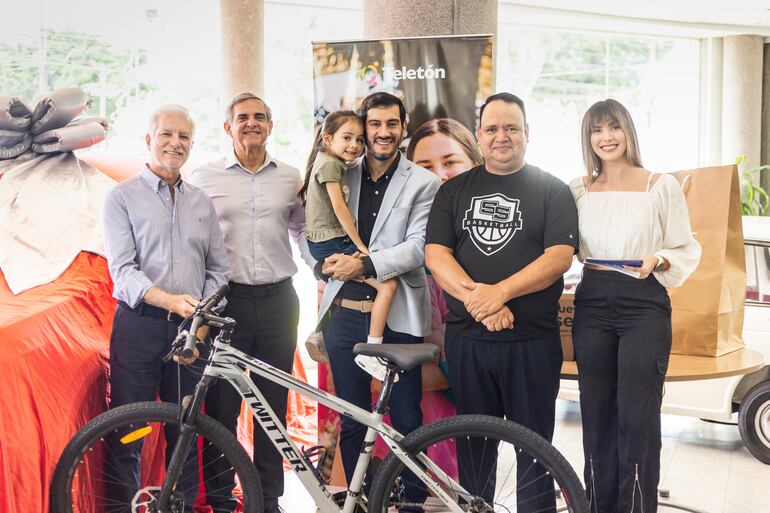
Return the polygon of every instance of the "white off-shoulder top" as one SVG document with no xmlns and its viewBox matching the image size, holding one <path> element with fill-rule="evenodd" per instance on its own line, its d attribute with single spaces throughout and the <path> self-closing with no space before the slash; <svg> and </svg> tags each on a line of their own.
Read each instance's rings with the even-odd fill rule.
<svg viewBox="0 0 770 513">
<path fill-rule="evenodd" d="M 674 176 L 661 173 L 655 183 L 648 182 L 647 190 L 642 192 L 620 191 L 604 191 L 596 192 L 586 191 L 583 178 L 577 178 L 569 184 L 577 205 L 579 221 L 580 249 L 577 257 L 581 262 L 587 257 L 606 259 L 637 259 L 650 255 L 661 256 L 670 262 L 670 269 L 653 273 L 656 278 L 666 289 L 680 286 L 696 268 L 700 259 L 701 247 L 692 235 L 686 202 L 681 187 Z"/>
</svg>

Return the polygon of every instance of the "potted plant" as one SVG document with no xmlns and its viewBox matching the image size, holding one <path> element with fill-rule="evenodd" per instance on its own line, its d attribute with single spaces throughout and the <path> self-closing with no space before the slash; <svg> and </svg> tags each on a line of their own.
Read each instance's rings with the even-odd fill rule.
<svg viewBox="0 0 770 513">
<path fill-rule="evenodd" d="M 760 186 L 756 185 L 754 179 L 761 171 L 770 169 L 770 165 L 764 165 L 748 170 L 742 169 L 746 157 L 742 155 L 736 158 L 736 164 L 739 170 L 739 175 L 741 195 L 741 203 L 742 215 L 748 215 L 755 216 L 764 214 L 770 204 L 770 199 L 766 190 Z"/>
</svg>

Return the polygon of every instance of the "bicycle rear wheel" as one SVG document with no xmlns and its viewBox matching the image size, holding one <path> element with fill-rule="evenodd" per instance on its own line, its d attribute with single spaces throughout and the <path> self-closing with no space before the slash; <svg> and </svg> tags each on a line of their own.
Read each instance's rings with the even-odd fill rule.
<svg viewBox="0 0 770 513">
<path fill-rule="evenodd" d="M 174 440 L 179 427 L 179 407 L 175 404 L 146 402 L 129 404 L 106 412 L 95 418 L 76 434 L 65 448 L 58 462 L 51 485 L 51 513 L 154 513 L 157 509 L 157 500 L 172 447 L 166 449 L 166 440 Z M 195 426 L 195 440 L 184 464 L 182 474 L 172 495 L 171 513 L 192 512 L 194 503 L 208 494 L 209 502 L 215 502 L 226 510 L 258 513 L 262 512 L 262 490 L 255 467 L 232 433 L 209 417 L 199 414 Z M 236 490 L 205 490 L 201 484 L 199 458 L 199 451 L 208 451 L 217 459 L 226 461 L 235 475 Z"/>
<path fill-rule="evenodd" d="M 409 454 L 420 462 L 420 466 L 461 511 L 479 513 L 500 512 L 539 513 L 566 511 L 573 513 L 588 513 L 588 504 L 584 490 L 576 473 L 560 453 L 541 436 L 517 424 L 500 418 L 478 415 L 462 415 L 440 420 L 424 426 L 404 438 L 402 445 Z M 410 512 L 443 512 L 451 509 L 435 495 L 426 497 L 425 487 L 416 483 L 414 476 L 395 455 L 391 454 L 382 465 L 375 479 L 370 499 L 370 512 L 385 513 L 389 511 Z"/>
</svg>

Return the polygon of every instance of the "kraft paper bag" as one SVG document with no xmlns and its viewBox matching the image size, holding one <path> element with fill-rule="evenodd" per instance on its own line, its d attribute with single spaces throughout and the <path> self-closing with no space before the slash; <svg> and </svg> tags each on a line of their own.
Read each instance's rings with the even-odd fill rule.
<svg viewBox="0 0 770 513">
<path fill-rule="evenodd" d="M 746 291 L 746 274 L 738 173 L 737 166 L 711 167 L 673 173 L 682 186 L 687 203 L 693 234 L 702 247 L 702 256 L 698 267 L 682 286 L 669 290 L 672 308 L 673 344 L 672 353 L 688 355 L 717 357 L 743 348 L 742 334 Z"/>
</svg>

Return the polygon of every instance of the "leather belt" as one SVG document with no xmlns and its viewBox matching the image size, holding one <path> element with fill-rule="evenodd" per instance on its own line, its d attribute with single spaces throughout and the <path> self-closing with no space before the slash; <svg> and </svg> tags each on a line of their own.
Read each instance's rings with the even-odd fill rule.
<svg viewBox="0 0 770 513">
<path fill-rule="evenodd" d="M 164 319 L 169 322 L 174 322 L 178 323 L 185 319 L 175 313 L 146 303 L 141 303 L 133 308 L 123 301 L 118 301 L 120 306 L 133 312 L 138 315 L 160 319 Z"/>
<path fill-rule="evenodd" d="M 370 300 L 366 300 L 358 301 L 341 298 L 343 299 L 338 298 L 333 301 L 333 304 L 340 306 L 344 308 L 360 312 L 361 313 L 370 313 L 372 310 L 374 301 Z"/>
<path fill-rule="evenodd" d="M 230 293 L 237 295 L 251 297 L 264 297 L 276 294 L 292 287 L 292 282 L 291 278 L 286 278 L 278 282 L 256 285 L 241 284 L 235 282 L 229 281 Z"/>
</svg>

